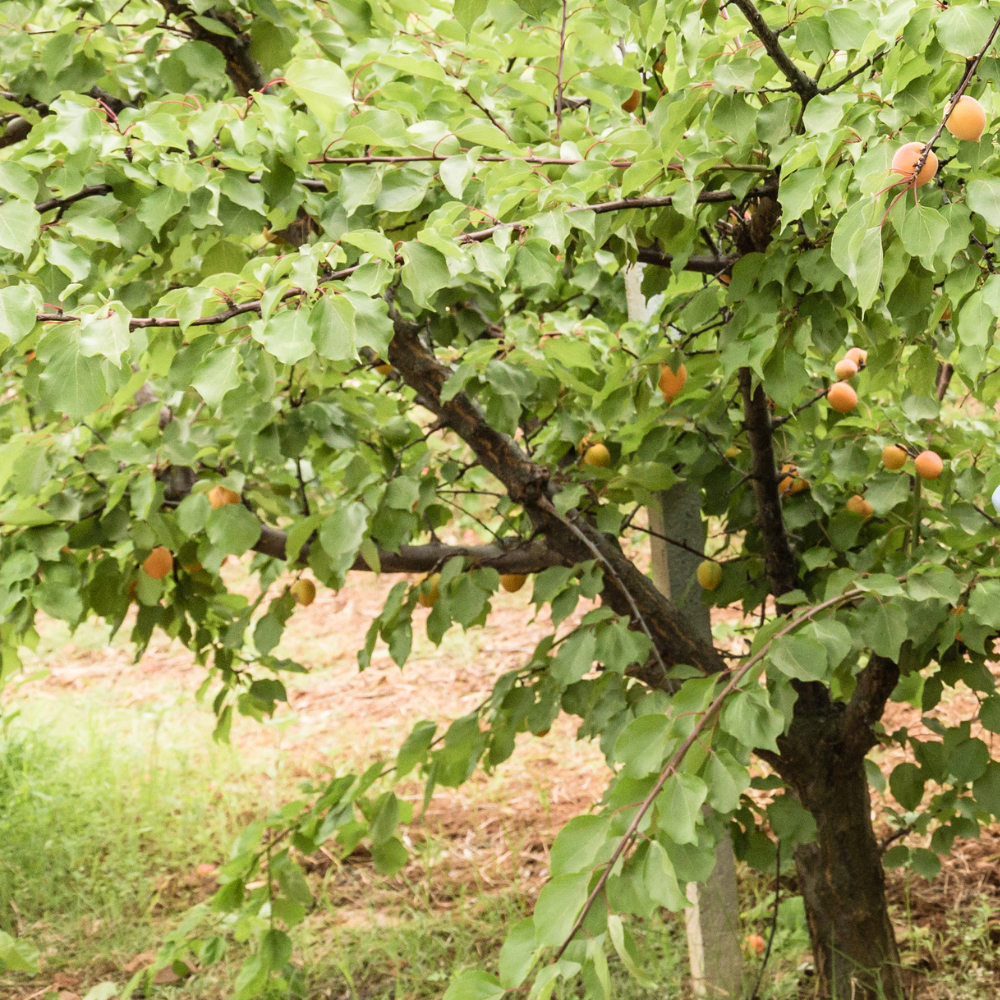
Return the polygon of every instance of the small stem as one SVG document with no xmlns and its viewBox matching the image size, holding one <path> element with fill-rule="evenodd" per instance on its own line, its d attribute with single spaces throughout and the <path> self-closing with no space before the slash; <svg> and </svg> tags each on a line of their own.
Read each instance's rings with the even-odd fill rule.
<svg viewBox="0 0 1000 1000">
<path fill-rule="evenodd" d="M 921 478 L 919 474 L 915 474 L 914 478 L 913 493 L 914 508 L 913 513 L 910 551 L 911 557 L 915 552 L 920 542 L 921 510 Z"/>
</svg>

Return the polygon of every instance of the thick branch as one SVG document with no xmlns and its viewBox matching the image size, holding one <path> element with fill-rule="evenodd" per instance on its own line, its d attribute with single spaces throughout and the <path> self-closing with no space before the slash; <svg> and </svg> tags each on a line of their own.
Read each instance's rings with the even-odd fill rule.
<svg viewBox="0 0 1000 1000">
<path fill-rule="evenodd" d="M 859 675 L 857 685 L 844 713 L 842 727 L 845 743 L 856 753 L 863 757 L 877 741 L 872 728 L 881 718 L 887 702 L 899 679 L 900 673 L 898 665 L 890 659 L 872 653 L 868 663 Z"/>
<path fill-rule="evenodd" d="M 795 564 L 783 522 L 782 510 L 773 445 L 773 435 L 768 402 L 762 386 L 752 389 L 752 375 L 749 368 L 741 368 L 738 376 L 744 403 L 745 424 L 752 455 L 750 470 L 751 480 L 757 506 L 757 523 L 764 541 L 765 568 L 773 594 L 777 597 L 797 587 Z"/>
<path fill-rule="evenodd" d="M 788 81 L 792 88 L 800 97 L 804 105 L 820 92 L 817 83 L 798 67 L 782 48 L 778 37 L 766 23 L 762 15 L 751 0 L 730 0 L 740 10 L 749 23 L 752 31 L 762 43 L 768 54 Z"/>
<path fill-rule="evenodd" d="M 452 370 L 439 362 L 421 340 L 422 327 L 392 312 L 395 334 L 389 346 L 389 360 L 409 387 L 418 392 L 432 412 L 451 427 L 472 449 L 481 464 L 503 484 L 512 500 L 521 505 L 547 540 L 549 548 L 563 555 L 568 565 L 588 561 L 597 553 L 605 571 L 602 601 L 650 635 L 661 660 L 668 665 L 689 664 L 710 673 L 724 668 L 723 661 L 712 645 L 699 636 L 684 614 L 658 591 L 650 580 L 625 556 L 615 538 L 601 533 L 583 517 L 562 517 L 555 513 L 549 501 L 552 491 L 548 469 L 531 461 L 516 443 L 490 426 L 478 407 L 463 391 L 444 401 L 441 392 Z M 652 676 L 650 682 L 655 684 L 663 678 Z"/>
<path fill-rule="evenodd" d="M 193 39 L 210 44 L 221 52 L 226 62 L 226 72 L 240 96 L 248 97 L 252 91 L 262 91 L 266 81 L 260 66 L 250 54 L 250 40 L 248 35 L 240 31 L 236 19 L 231 15 L 210 10 L 201 15 L 220 22 L 220 29 L 231 32 L 231 36 L 210 31 L 195 19 L 195 12 L 179 0 L 159 0 L 167 13 L 183 21 Z"/>
<path fill-rule="evenodd" d="M 683 270 L 712 275 L 726 273 L 739 259 L 738 255 L 719 257 L 704 255 L 693 255 L 686 261 Z M 669 268 L 674 260 L 674 256 L 654 248 L 639 248 L 637 261 L 655 266 Z"/>
</svg>

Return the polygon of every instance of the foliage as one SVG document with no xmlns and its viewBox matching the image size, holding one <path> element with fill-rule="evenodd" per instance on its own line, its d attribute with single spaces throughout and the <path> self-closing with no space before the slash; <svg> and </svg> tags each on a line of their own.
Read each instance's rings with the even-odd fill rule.
<svg viewBox="0 0 1000 1000">
<path fill-rule="evenodd" d="M 598 812 L 571 822 L 553 845 L 553 878 L 502 951 L 499 978 L 473 972 L 454 981 L 449 998 L 498 996 L 534 975 L 532 996 L 548 996 L 557 978 L 581 977 L 590 994 L 608 994 L 607 951 L 634 962 L 627 915 L 684 906 L 683 883 L 706 877 L 714 843 L 730 826 L 741 853 L 768 854 L 747 790 L 752 750 L 773 765 L 791 789 L 769 809 L 769 826 L 792 842 L 813 837 L 805 779 L 792 751 L 806 694 L 834 707 L 845 745 L 862 755 L 879 739 L 907 747 L 913 758 L 892 772 L 893 824 L 931 837 L 929 849 L 898 844 L 885 860 L 933 876 L 938 856 L 1000 811 L 1000 766 L 971 724 L 1000 732 L 1000 699 L 985 661 L 999 625 L 993 520 L 979 505 L 1000 482 L 991 412 L 1000 392 L 994 334 L 1000 291 L 991 247 L 1000 223 L 994 139 L 957 142 L 939 126 L 948 100 L 966 88 L 992 111 L 1000 64 L 990 50 L 996 12 L 984 6 L 909 0 L 756 9 L 750 1 L 574 4 L 535 0 L 183 3 L 25 2 L 4 5 L 0 236 L 2 367 L 8 387 L 0 408 L 2 674 L 14 673 L 39 611 L 75 626 L 94 614 L 130 631 L 140 653 L 158 627 L 195 652 L 224 740 L 235 710 L 261 719 L 286 698 L 281 674 L 304 668 L 275 654 L 296 605 L 286 585 L 264 603 L 286 560 L 336 588 L 351 569 L 441 572 L 427 634 L 483 623 L 502 572 L 534 573 L 532 603 L 551 612 L 553 631 L 526 664 L 498 679 L 489 701 L 439 734 L 433 722 L 418 725 L 395 761 L 314 788 L 246 831 L 212 907 L 179 928 L 165 960 L 211 962 L 223 938 L 194 927 L 221 912 L 223 931 L 258 943 L 236 986 L 240 998 L 297 988 L 289 934 L 312 902 L 294 857 L 330 841 L 346 854 L 366 839 L 380 871 L 397 870 L 407 855 L 396 828 L 408 815 L 391 782 L 419 767 L 431 792 L 508 759 L 518 731 L 544 732 L 561 710 L 581 717 L 580 736 L 598 740 L 617 773 Z M 722 532 L 723 582 L 703 600 L 753 610 L 778 595 L 780 616 L 759 631 L 739 672 L 685 627 L 685 616 L 621 552 L 637 509 L 680 480 L 701 490 L 703 512 Z M 404 664 L 423 583 L 397 584 L 359 656 L 363 668 L 380 640 Z M 856 411 L 842 416 L 823 402 L 833 363 L 850 344 L 868 350 Z M 887 171 L 900 141 L 934 139 L 942 168 L 920 192 Z M 880 470 L 881 447 L 890 443 L 941 454 L 945 472 L 934 481 Z M 447 546 L 439 540 L 471 497 L 486 499 L 491 546 Z M 937 741 L 877 728 L 888 695 L 920 707 Z M 979 717 L 949 728 L 929 714 L 959 681 L 981 696 Z M 261 597 L 227 592 L 219 567 L 253 550 Z M 624 271 L 639 260 L 654 321 L 628 322 Z M 661 364 L 686 363 L 689 385 L 670 405 L 656 394 Z M 175 553 L 171 574 L 155 580 L 139 568 L 157 545 Z M 792 464 L 810 488 L 781 496 L 775 465 Z M 577 450 L 595 440 L 608 446 L 610 466 L 580 465 Z M 574 629 L 561 627 L 581 598 L 602 598 Z M 846 497 L 863 491 L 874 517 L 845 510 Z M 213 507 L 208 491 L 221 484 L 243 500 Z M 639 90 L 635 116 L 621 105 Z"/>
</svg>

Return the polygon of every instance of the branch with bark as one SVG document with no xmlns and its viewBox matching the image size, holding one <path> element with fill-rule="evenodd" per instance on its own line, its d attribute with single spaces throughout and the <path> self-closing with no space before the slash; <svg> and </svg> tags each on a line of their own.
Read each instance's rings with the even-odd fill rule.
<svg viewBox="0 0 1000 1000">
<path fill-rule="evenodd" d="M 159 0 L 168 14 L 183 22 L 192 39 L 210 44 L 222 54 L 226 63 L 226 72 L 240 96 L 249 97 L 252 91 L 261 91 L 265 85 L 266 79 L 261 68 L 250 53 L 250 36 L 242 31 L 235 17 L 231 14 L 210 9 L 200 14 L 178 0 Z M 209 30 L 200 22 L 206 18 L 219 23 L 219 30 Z"/>
</svg>

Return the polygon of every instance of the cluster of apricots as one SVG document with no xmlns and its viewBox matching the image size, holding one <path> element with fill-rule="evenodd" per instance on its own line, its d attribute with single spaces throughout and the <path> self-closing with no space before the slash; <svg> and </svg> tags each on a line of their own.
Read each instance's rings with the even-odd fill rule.
<svg viewBox="0 0 1000 1000">
<path fill-rule="evenodd" d="M 903 145 L 894 153 L 890 170 L 900 175 L 916 187 L 924 186 L 934 178 L 938 170 L 939 162 L 933 150 L 929 150 L 922 166 L 914 179 L 914 173 L 924 151 L 925 143 L 911 142 Z M 986 126 L 986 113 L 982 105 L 975 99 L 969 96 L 963 95 L 956 102 L 945 123 L 947 130 L 958 139 L 965 141 L 979 142 Z"/>
<path fill-rule="evenodd" d="M 854 347 L 847 351 L 844 357 L 835 365 L 834 372 L 838 381 L 831 386 L 827 393 L 827 400 L 830 406 L 839 413 L 845 414 L 854 410 L 857 406 L 858 400 L 857 393 L 851 385 L 850 381 L 866 363 L 867 352 L 860 348 Z"/>
</svg>

